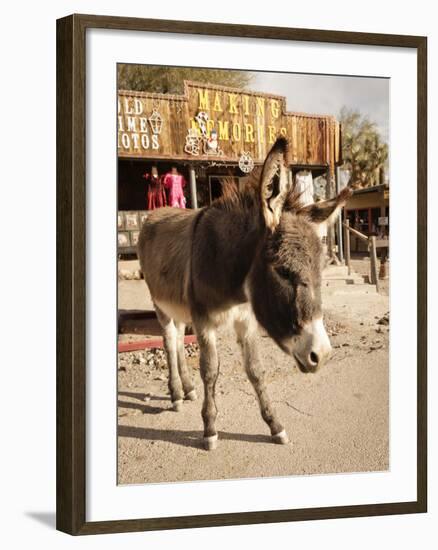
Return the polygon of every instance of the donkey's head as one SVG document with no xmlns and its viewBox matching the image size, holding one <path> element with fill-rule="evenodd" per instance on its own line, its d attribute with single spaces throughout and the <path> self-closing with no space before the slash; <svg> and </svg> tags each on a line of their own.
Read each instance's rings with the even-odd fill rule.
<svg viewBox="0 0 438 550">
<path fill-rule="evenodd" d="M 322 245 L 318 233 L 318 224 L 333 222 L 351 192 L 347 189 L 334 199 L 304 207 L 300 207 L 299 196 L 290 189 L 285 159 L 287 144 L 286 139 L 280 138 L 274 145 L 264 164 L 259 184 L 260 207 L 267 228 L 266 235 L 252 268 L 249 287 L 252 305 L 258 321 L 284 352 L 294 357 L 302 372 L 315 372 L 327 359 L 331 352 L 331 345 L 322 320 L 321 295 Z"/>
</svg>

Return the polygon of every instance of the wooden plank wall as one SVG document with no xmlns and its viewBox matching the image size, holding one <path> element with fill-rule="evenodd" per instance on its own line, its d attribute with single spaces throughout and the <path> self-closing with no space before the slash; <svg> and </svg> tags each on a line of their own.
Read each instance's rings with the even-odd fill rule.
<svg viewBox="0 0 438 550">
<path fill-rule="evenodd" d="M 285 97 L 190 82 L 185 82 L 185 93 L 179 96 L 167 94 L 154 94 L 143 92 L 119 91 L 118 142 L 118 157 L 139 158 L 198 160 L 219 160 L 236 163 L 243 152 L 249 152 L 256 163 L 262 163 L 270 147 L 278 135 L 285 135 L 290 142 L 289 163 L 295 165 L 334 166 L 341 158 L 340 125 L 333 117 L 287 112 Z M 209 136 L 212 129 L 217 130 L 221 155 L 202 154 L 194 156 L 184 151 L 188 129 L 193 128 L 199 132 L 199 126 L 195 119 L 200 110 L 208 114 L 207 128 Z M 149 119 L 154 110 L 160 113 L 163 123 L 160 135 L 154 135 Z"/>
</svg>

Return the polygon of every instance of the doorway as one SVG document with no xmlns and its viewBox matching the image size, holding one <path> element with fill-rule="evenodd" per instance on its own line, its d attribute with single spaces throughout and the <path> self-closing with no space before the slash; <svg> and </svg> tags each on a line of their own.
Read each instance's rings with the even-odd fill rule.
<svg viewBox="0 0 438 550">
<path fill-rule="evenodd" d="M 210 204 L 215 200 L 223 195 L 223 189 L 224 185 L 234 185 L 239 190 L 239 182 L 240 178 L 236 177 L 224 176 L 216 176 L 208 175 L 209 192 L 209 196 Z"/>
</svg>

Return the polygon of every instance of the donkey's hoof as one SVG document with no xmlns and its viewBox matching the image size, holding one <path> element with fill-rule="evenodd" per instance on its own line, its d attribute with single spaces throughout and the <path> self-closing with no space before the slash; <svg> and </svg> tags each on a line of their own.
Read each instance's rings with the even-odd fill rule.
<svg viewBox="0 0 438 550">
<path fill-rule="evenodd" d="M 185 399 L 187 400 L 194 401 L 197 399 L 197 394 L 195 389 L 193 389 L 185 395 Z"/>
<path fill-rule="evenodd" d="M 181 410 L 183 405 L 183 401 L 181 398 L 180 400 L 174 401 L 172 403 L 172 410 L 176 411 L 177 412 Z"/>
<path fill-rule="evenodd" d="M 274 443 L 281 444 L 287 444 L 289 443 L 289 439 L 285 430 L 283 430 L 277 434 L 273 435 L 272 436 L 272 440 Z"/>
<path fill-rule="evenodd" d="M 204 437 L 204 449 L 208 451 L 216 449 L 218 440 L 218 435 L 216 434 L 208 437 Z"/>
</svg>

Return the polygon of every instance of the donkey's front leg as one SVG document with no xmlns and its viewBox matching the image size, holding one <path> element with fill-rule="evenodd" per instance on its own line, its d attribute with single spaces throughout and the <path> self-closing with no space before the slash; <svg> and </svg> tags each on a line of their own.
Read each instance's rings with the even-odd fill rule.
<svg viewBox="0 0 438 550">
<path fill-rule="evenodd" d="M 179 373 L 177 355 L 177 330 L 173 320 L 169 317 L 155 304 L 155 308 L 158 320 L 163 330 L 163 338 L 169 372 L 169 380 L 168 385 L 171 397 L 172 407 L 175 411 L 179 411 L 181 408 L 183 403 L 184 393 Z"/>
<path fill-rule="evenodd" d="M 257 324 L 252 312 L 247 308 L 242 308 L 241 313 L 235 320 L 234 324 L 237 335 L 238 342 L 242 348 L 244 364 L 247 375 L 256 392 L 259 402 L 262 417 L 269 427 L 271 432 L 272 440 L 276 443 L 285 444 L 289 442 L 287 434 L 283 426 L 279 421 L 275 410 L 271 404 L 266 388 L 265 381 L 265 373 L 259 357 L 257 339 Z"/>
<path fill-rule="evenodd" d="M 215 400 L 215 387 L 219 369 L 219 365 L 216 344 L 216 335 L 214 330 L 203 327 L 196 326 L 197 337 L 200 350 L 200 371 L 204 386 L 204 398 L 202 410 L 202 414 L 204 425 L 204 446 L 206 450 L 212 450 L 216 448 L 218 436 L 216 431 L 215 422 L 217 415 L 217 410 Z"/>
</svg>

